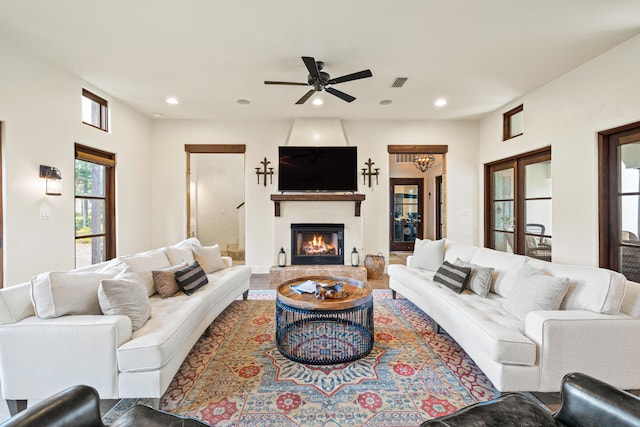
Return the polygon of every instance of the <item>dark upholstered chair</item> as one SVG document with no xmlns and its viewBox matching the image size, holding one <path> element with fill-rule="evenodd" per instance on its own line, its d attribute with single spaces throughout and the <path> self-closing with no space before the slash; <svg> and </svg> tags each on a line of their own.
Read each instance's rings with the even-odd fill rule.
<svg viewBox="0 0 640 427">
<path fill-rule="evenodd" d="M 78 385 L 69 388 L 45 399 L 24 410 L 3 423 L 0 427 L 105 427 L 101 419 L 100 408 L 100 400 L 97 391 L 91 387 L 83 385 Z M 210 426 L 195 419 L 183 417 L 161 411 L 142 405 L 135 405 L 127 411 L 113 423 L 110 427 L 124 427 L 128 426 L 147 427 L 159 426 L 172 427 L 187 427 Z"/>
<path fill-rule="evenodd" d="M 561 406 L 557 412 L 552 413 L 545 407 L 521 394 L 507 394 L 495 400 L 472 405 L 453 414 L 434 419 L 423 423 L 421 427 L 465 426 L 482 427 L 494 426 L 509 427 L 540 427 L 553 426 L 576 427 L 640 427 L 640 398 L 584 374 L 572 373 L 564 376 L 561 387 Z"/>
</svg>

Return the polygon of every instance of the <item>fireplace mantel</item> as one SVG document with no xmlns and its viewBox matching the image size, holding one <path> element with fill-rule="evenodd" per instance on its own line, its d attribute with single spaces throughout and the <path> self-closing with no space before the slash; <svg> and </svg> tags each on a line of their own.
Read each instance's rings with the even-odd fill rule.
<svg viewBox="0 0 640 427">
<path fill-rule="evenodd" d="M 359 218 L 361 211 L 361 202 L 365 200 L 365 194 L 334 194 L 314 193 L 312 194 L 272 194 L 271 199 L 274 203 L 276 217 L 280 217 L 280 202 L 289 201 L 353 201 L 355 204 L 355 216 Z"/>
</svg>

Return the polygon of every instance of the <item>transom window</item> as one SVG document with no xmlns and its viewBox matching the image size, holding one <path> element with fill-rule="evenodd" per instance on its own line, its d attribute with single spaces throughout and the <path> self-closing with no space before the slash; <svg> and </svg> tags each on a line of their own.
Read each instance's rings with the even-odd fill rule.
<svg viewBox="0 0 640 427">
<path fill-rule="evenodd" d="M 75 150 L 75 250 L 76 268 L 98 263 L 115 257 L 115 154 L 76 144 Z"/>
<path fill-rule="evenodd" d="M 520 105 L 507 112 L 503 114 L 503 141 L 519 136 L 523 134 L 524 126 L 524 110 L 523 105 Z"/>
<path fill-rule="evenodd" d="M 86 124 L 108 132 L 108 101 L 101 97 L 83 88 L 82 95 L 82 121 Z"/>
</svg>

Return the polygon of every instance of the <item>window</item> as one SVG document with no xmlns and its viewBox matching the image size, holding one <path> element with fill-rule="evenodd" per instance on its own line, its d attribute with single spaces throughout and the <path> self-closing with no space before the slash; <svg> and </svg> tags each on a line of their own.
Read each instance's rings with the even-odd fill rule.
<svg viewBox="0 0 640 427">
<path fill-rule="evenodd" d="M 518 106 L 503 114 L 503 141 L 510 139 L 523 134 L 524 124 L 524 117 L 523 104 Z"/>
<path fill-rule="evenodd" d="M 600 266 L 618 271 L 631 281 L 640 282 L 640 123 L 636 123 L 599 134 L 599 218 Z"/>
<path fill-rule="evenodd" d="M 544 260 L 551 261 L 552 213 L 551 180 L 551 152 L 549 147 L 544 149 L 485 165 L 485 245 L 496 250 L 521 254 Z"/>
<path fill-rule="evenodd" d="M 76 268 L 98 263 L 115 257 L 115 154 L 76 144 L 75 149 L 75 248 Z"/>
<path fill-rule="evenodd" d="M 108 101 L 83 88 L 82 95 L 82 121 L 86 124 L 108 132 Z"/>
</svg>

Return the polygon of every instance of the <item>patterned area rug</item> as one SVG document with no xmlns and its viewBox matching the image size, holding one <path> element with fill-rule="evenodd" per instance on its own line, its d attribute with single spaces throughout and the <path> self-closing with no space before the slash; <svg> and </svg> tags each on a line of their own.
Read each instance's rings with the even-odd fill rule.
<svg viewBox="0 0 640 427">
<path fill-rule="evenodd" d="M 374 296 L 375 344 L 369 355 L 355 362 L 338 365 L 314 366 L 292 362 L 281 355 L 275 344 L 275 305 L 273 293 L 252 293 L 249 301 L 235 301 L 212 324 L 210 336 L 203 336 L 194 347 L 180 369 L 162 400 L 162 409 L 173 413 L 195 417 L 217 426 L 417 426 L 425 420 L 453 412 L 457 409 L 479 401 L 490 400 L 498 395 L 490 382 L 456 343 L 446 335 L 434 334 L 428 317 L 406 299 L 392 300 L 388 291 L 375 291 Z"/>
</svg>

